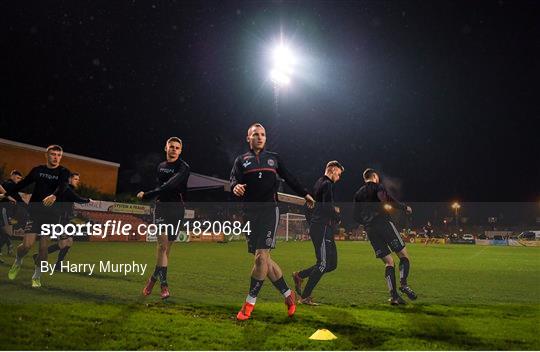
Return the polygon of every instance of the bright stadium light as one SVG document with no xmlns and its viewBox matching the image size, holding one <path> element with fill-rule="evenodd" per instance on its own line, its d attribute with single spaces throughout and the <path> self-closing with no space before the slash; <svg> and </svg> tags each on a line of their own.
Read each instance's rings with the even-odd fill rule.
<svg viewBox="0 0 540 352">
<path fill-rule="evenodd" d="M 278 70 L 274 69 L 270 72 L 270 78 L 273 83 L 279 86 L 285 86 L 289 84 L 290 82 L 290 77 L 284 73 Z"/>
<path fill-rule="evenodd" d="M 290 77 L 293 72 L 293 67 L 296 61 L 295 57 L 289 47 L 288 47 L 282 43 L 276 46 L 272 52 L 272 58 L 273 66 L 270 72 L 270 79 L 276 87 L 287 86 L 291 81 L 291 77 Z"/>
<path fill-rule="evenodd" d="M 283 45 L 280 45 L 274 49 L 273 53 L 273 57 L 274 65 L 279 68 L 287 68 L 293 65 L 295 61 L 295 59 L 292 53 L 289 48 Z"/>
</svg>

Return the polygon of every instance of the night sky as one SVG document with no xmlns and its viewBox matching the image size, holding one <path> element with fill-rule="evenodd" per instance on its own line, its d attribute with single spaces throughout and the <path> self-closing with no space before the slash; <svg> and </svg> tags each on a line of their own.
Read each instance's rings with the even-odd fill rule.
<svg viewBox="0 0 540 352">
<path fill-rule="evenodd" d="M 57 142 L 65 151 L 121 163 L 119 192 L 136 191 L 137 169 L 162 159 L 164 139 L 175 134 L 184 140 L 184 158 L 196 172 L 228 179 L 234 157 L 248 148 L 244 142 L 247 126 L 257 120 L 266 126 L 269 138 L 290 168 L 307 185 L 312 186 L 328 160 L 339 159 L 347 169 L 336 189 L 336 199 L 348 202 L 361 183 L 361 173 L 367 166 L 381 169 L 397 195 L 407 201 L 538 201 L 540 197 L 540 2 L 499 1 L 405 2 L 362 1 L 356 2 L 258 2 L 42 1 L 5 3 L 1 6 L 3 54 L 0 58 L 3 82 L 0 134 L 3 138 L 43 146 Z M 281 35 L 300 58 L 290 86 L 280 90 L 277 113 L 273 87 L 268 78 L 269 66 L 268 53 Z"/>
</svg>

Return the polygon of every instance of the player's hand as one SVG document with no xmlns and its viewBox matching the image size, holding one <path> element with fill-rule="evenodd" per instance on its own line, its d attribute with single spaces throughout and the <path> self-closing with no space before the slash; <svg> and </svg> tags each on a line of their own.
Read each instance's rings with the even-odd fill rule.
<svg viewBox="0 0 540 352">
<path fill-rule="evenodd" d="M 98 202 L 92 199 L 89 199 L 89 203 L 87 203 L 91 206 L 97 206 L 97 204 Z"/>
<path fill-rule="evenodd" d="M 309 209 L 310 207 L 310 209 L 314 208 L 315 202 L 315 201 L 311 195 L 309 194 L 308 193 L 305 197 L 306 203 Z"/>
<path fill-rule="evenodd" d="M 7 197 L 8 201 L 13 204 L 16 204 L 17 203 L 16 199 L 12 198 L 14 197 L 8 196 Z"/>
<path fill-rule="evenodd" d="M 141 191 L 136 195 L 137 197 L 137 198 L 142 200 L 144 196 L 144 192 L 142 191 Z"/>
<path fill-rule="evenodd" d="M 407 206 L 406 209 L 406 213 L 408 214 L 412 214 L 412 208 L 409 206 Z"/>
<path fill-rule="evenodd" d="M 6 193 L 0 193 L 0 200 L 5 198 L 6 197 Z"/>
<path fill-rule="evenodd" d="M 340 208 L 338 206 L 334 206 L 335 211 L 338 215 L 340 212 Z"/>
<path fill-rule="evenodd" d="M 43 199 L 43 204 L 48 207 L 49 206 L 53 205 L 56 200 L 56 196 L 53 194 L 51 194 Z"/>
<path fill-rule="evenodd" d="M 233 188 L 233 192 L 235 195 L 240 197 L 244 195 L 246 187 L 246 184 L 238 184 Z"/>
</svg>

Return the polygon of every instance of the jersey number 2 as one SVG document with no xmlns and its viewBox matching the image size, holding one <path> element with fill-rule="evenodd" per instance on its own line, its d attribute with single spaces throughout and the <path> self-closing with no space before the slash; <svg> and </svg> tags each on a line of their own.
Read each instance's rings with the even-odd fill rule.
<svg viewBox="0 0 540 352">
<path fill-rule="evenodd" d="M 262 177 L 262 172 L 259 172 L 258 178 L 261 179 Z"/>
</svg>

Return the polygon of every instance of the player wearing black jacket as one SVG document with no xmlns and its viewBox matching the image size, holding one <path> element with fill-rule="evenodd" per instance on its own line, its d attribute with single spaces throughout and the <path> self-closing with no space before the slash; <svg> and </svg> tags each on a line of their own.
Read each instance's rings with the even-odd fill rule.
<svg viewBox="0 0 540 352">
<path fill-rule="evenodd" d="M 68 187 L 64 193 L 60 196 L 58 200 L 62 209 L 60 221 L 64 224 L 67 224 L 73 216 L 73 203 L 84 204 L 93 202 L 91 199 L 80 196 L 76 191 L 80 183 L 80 173 L 74 172 L 70 175 Z M 61 235 L 57 243 L 53 244 L 48 247 L 48 253 L 50 254 L 54 252 L 59 251 L 56 263 L 54 269 L 56 271 L 60 271 L 60 266 L 68 252 L 73 245 L 73 236 Z M 38 256 L 34 255 L 34 260 L 36 260 Z"/>
<path fill-rule="evenodd" d="M 167 299 L 170 295 L 167 279 L 167 269 L 171 246 L 178 236 L 180 228 L 180 224 L 184 217 L 184 195 L 187 191 L 187 184 L 190 173 L 190 168 L 188 164 L 180 158 L 183 144 L 181 139 L 177 137 L 171 137 L 166 141 L 165 150 L 167 160 L 159 164 L 157 168 L 157 187 L 147 192 L 139 192 L 136 196 L 140 199 L 146 200 L 155 199 L 154 216 L 154 224 L 171 224 L 175 229 L 176 233 L 169 232 L 165 235 L 160 233 L 157 234 L 157 261 L 154 273 L 148 280 L 143 290 L 143 295 L 147 296 L 151 294 L 154 285 L 159 277 L 161 288 L 161 299 Z"/>
<path fill-rule="evenodd" d="M 296 292 L 301 296 L 298 303 L 309 305 L 318 305 L 313 299 L 311 295 L 313 290 L 324 274 L 332 271 L 337 268 L 337 250 L 334 239 L 334 235 L 336 227 L 339 223 L 339 208 L 334 205 L 333 187 L 336 182 L 338 182 L 344 169 L 342 165 L 337 161 L 331 161 L 327 163 L 324 176 L 318 179 L 314 187 L 314 197 L 316 204 L 313 212 L 311 216 L 309 234 L 314 246 L 317 261 L 314 265 L 306 269 L 293 273 L 293 279 L 295 283 Z M 303 280 L 309 277 L 306 287 L 302 290 L 302 286 Z"/>
<path fill-rule="evenodd" d="M 360 188 L 356 193 L 354 197 L 354 219 L 365 227 L 370 242 L 375 252 L 376 257 L 381 259 L 385 264 L 385 277 L 389 290 L 391 296 L 389 300 L 392 305 L 405 304 L 405 302 L 397 292 L 394 266 L 394 262 L 390 252 L 394 251 L 400 259 L 400 291 L 405 294 L 412 300 L 416 299 L 417 297 L 413 290 L 408 286 L 407 279 L 409 274 L 410 264 L 409 256 L 402 239 L 395 226 L 390 219 L 387 209 L 396 208 L 405 211 L 410 214 L 413 210 L 408 206 L 399 202 L 389 195 L 385 188 L 380 182 L 379 176 L 375 170 L 371 169 L 366 169 L 363 174 L 365 185 Z"/>
<path fill-rule="evenodd" d="M 248 252 L 254 254 L 254 264 L 251 274 L 249 293 L 241 309 L 237 315 L 237 320 L 248 320 L 253 310 L 257 296 L 267 276 L 285 298 L 289 316 L 293 316 L 296 309 L 295 294 L 290 290 L 285 281 L 281 270 L 277 263 L 270 258 L 270 250 L 275 247 L 277 226 L 279 221 L 279 210 L 277 206 L 277 191 L 279 184 L 278 175 L 282 177 L 293 190 L 306 199 L 308 205 L 312 206 L 314 201 L 307 191 L 287 169 L 281 157 L 276 153 L 265 150 L 266 140 L 265 128 L 257 122 L 248 128 L 246 139 L 250 146 L 250 151 L 237 157 L 232 168 L 230 179 L 231 189 L 236 196 L 242 197 L 245 205 L 245 220 L 249 222 L 251 232 L 246 235 L 248 247 Z"/>
<path fill-rule="evenodd" d="M 27 206 L 17 192 L 11 196 L 0 199 L 0 254 L 5 243 L 8 248 L 8 254 L 12 254 L 12 242 L 10 236 L 12 230 L 9 221 L 9 217 L 15 217 L 20 207 Z M 16 184 L 22 180 L 22 174 L 17 170 L 13 170 L 10 174 L 10 178 L 2 183 L 3 192 L 7 193 L 11 193 Z"/>
<path fill-rule="evenodd" d="M 46 152 L 47 164 L 34 167 L 27 176 L 12 189 L 8 194 L 11 196 L 28 186 L 34 183 L 34 189 L 31 196 L 29 207 L 30 219 L 33 221 L 30 233 L 25 234 L 23 241 L 17 248 L 17 252 L 15 261 L 8 274 L 9 279 L 14 280 L 20 269 L 23 258 L 35 243 L 37 234 L 41 234 L 41 227 L 45 224 L 55 224 L 59 222 L 60 218 L 60 209 L 55 204 L 56 200 L 65 192 L 68 186 L 68 182 L 70 171 L 66 168 L 60 165 L 63 152 L 62 148 L 57 145 L 52 145 L 47 148 Z M 39 247 L 38 262 L 47 260 L 48 236 L 39 236 Z M 41 275 L 40 265 L 36 265 L 35 271 L 32 280 L 32 287 L 41 287 L 41 283 L 40 279 Z"/>
</svg>

